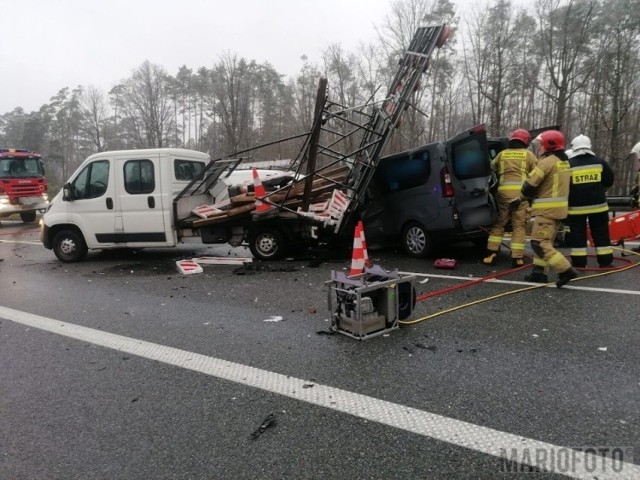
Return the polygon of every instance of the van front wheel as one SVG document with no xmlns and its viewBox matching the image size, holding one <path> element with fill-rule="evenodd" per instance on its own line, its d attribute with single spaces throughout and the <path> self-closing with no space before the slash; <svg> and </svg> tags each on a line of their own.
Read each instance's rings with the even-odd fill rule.
<svg viewBox="0 0 640 480">
<path fill-rule="evenodd" d="M 59 260 L 66 263 L 76 262 L 81 260 L 87 255 L 87 247 L 82 235 L 72 230 L 62 230 L 55 235 L 52 246 L 54 253 Z"/>
<path fill-rule="evenodd" d="M 424 258 L 432 251 L 432 245 L 430 237 L 424 226 L 417 222 L 411 222 L 404 227 L 402 237 L 403 248 L 408 255 L 417 258 Z"/>
</svg>

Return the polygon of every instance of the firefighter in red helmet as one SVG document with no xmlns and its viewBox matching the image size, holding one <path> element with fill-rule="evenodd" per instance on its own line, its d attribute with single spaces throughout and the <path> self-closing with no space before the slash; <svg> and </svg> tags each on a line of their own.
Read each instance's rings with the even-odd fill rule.
<svg viewBox="0 0 640 480">
<path fill-rule="evenodd" d="M 546 283 L 549 266 L 559 273 L 556 285 L 559 289 L 577 276 L 577 272 L 565 257 L 552 246 L 561 220 L 567 217 L 570 182 L 570 167 L 566 153 L 564 135 L 558 130 L 547 130 L 540 135 L 540 148 L 541 158 L 524 183 L 519 196 L 509 207 L 513 210 L 519 209 L 521 201 L 530 200 L 534 221 L 531 238 L 531 246 L 535 256 L 532 274 L 526 276 L 525 280 L 536 282 Z"/>
<path fill-rule="evenodd" d="M 501 151 L 491 162 L 491 166 L 498 178 L 497 197 L 499 211 L 497 221 L 492 227 L 488 237 L 487 252 L 483 262 L 488 265 L 495 264 L 500 246 L 502 242 L 506 224 L 510 219 L 512 227 L 511 248 L 512 266 L 516 267 L 524 265 L 523 258 L 526 234 L 525 230 L 527 219 L 527 204 L 523 202 L 516 210 L 510 212 L 509 205 L 513 200 L 519 198 L 520 191 L 524 182 L 537 163 L 537 157 L 527 148 L 530 142 L 530 136 L 528 130 L 518 129 L 511 133 L 507 149 Z"/>
</svg>

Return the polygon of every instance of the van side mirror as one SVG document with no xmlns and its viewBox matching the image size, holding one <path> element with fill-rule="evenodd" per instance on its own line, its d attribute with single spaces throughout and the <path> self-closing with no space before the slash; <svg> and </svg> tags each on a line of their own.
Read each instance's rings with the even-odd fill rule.
<svg viewBox="0 0 640 480">
<path fill-rule="evenodd" d="M 65 183 L 63 186 L 63 201 L 71 201 L 74 199 L 72 193 L 73 191 L 70 183 Z"/>
</svg>

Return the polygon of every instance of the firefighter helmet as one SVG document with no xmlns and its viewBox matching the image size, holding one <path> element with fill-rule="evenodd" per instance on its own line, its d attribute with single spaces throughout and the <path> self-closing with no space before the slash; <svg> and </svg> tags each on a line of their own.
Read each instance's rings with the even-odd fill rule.
<svg viewBox="0 0 640 480">
<path fill-rule="evenodd" d="M 632 149 L 630 153 L 631 154 L 635 154 L 639 159 L 640 157 L 640 142 L 639 142 L 635 144 L 635 145 Z"/>
<path fill-rule="evenodd" d="M 568 158 L 572 158 L 575 154 L 573 150 L 571 149 L 567 149 L 565 152 Z"/>
<path fill-rule="evenodd" d="M 516 130 L 512 132 L 509 138 L 510 142 L 512 140 L 516 140 L 521 142 L 527 146 L 529 145 L 530 141 L 530 135 L 528 131 L 523 129 L 516 129 Z"/>
<path fill-rule="evenodd" d="M 550 153 L 562 150 L 564 150 L 565 145 L 565 141 L 563 133 L 557 130 L 548 130 L 540 134 L 541 146 L 541 153 L 544 154 Z"/>
<path fill-rule="evenodd" d="M 572 140 L 571 145 L 573 151 L 573 155 L 578 155 L 587 154 L 594 155 L 593 151 L 591 150 L 592 146 L 591 141 L 589 137 L 581 134 L 576 137 Z"/>
</svg>

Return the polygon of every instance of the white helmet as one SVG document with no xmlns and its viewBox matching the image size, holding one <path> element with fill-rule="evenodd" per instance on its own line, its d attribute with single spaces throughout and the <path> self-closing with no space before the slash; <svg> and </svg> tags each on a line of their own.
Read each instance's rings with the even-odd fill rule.
<svg viewBox="0 0 640 480">
<path fill-rule="evenodd" d="M 640 142 L 639 142 L 635 144 L 635 145 L 632 149 L 630 153 L 631 154 L 635 154 L 639 159 L 640 157 Z"/>
<path fill-rule="evenodd" d="M 568 158 L 572 158 L 574 155 L 574 153 L 572 149 L 568 149 L 565 151 L 565 155 L 566 154 Z"/>
<path fill-rule="evenodd" d="M 592 146 L 590 138 L 585 135 L 581 134 L 574 138 L 571 143 L 571 147 L 573 152 L 573 156 L 585 154 L 595 155 L 592 150 L 591 151 Z"/>
</svg>

